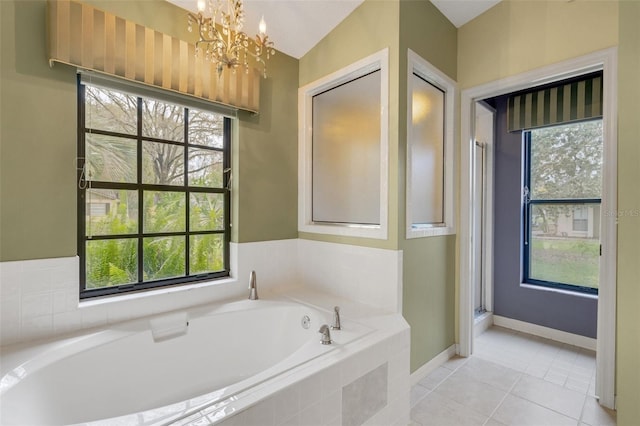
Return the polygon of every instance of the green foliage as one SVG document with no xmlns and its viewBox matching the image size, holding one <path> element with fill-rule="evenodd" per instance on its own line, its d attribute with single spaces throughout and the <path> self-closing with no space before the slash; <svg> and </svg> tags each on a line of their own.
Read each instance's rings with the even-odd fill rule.
<svg viewBox="0 0 640 426">
<path fill-rule="evenodd" d="M 88 241 L 86 244 L 86 256 L 87 260 L 86 283 L 86 288 L 97 288 L 131 283 L 137 281 L 137 240 L 133 239 L 113 239 L 111 240 L 102 240 Z"/>
<path fill-rule="evenodd" d="M 590 121 L 543 128 L 531 131 L 532 144 L 531 155 L 531 199 L 537 199 L 600 198 L 602 183 L 602 160 L 603 143 L 602 120 Z"/>
<path fill-rule="evenodd" d="M 143 256 L 144 260 L 143 267 L 144 281 L 155 280 L 166 278 L 176 277 L 185 275 L 185 237 L 178 236 L 176 237 L 167 237 L 145 238 L 143 244 Z"/>
</svg>

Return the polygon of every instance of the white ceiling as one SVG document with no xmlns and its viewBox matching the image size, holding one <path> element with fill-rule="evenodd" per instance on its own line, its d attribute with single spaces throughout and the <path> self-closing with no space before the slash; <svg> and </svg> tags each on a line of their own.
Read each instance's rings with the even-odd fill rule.
<svg viewBox="0 0 640 426">
<path fill-rule="evenodd" d="M 458 28 L 481 14 L 500 2 L 502 0 L 431 0 L 432 3 Z"/>
<path fill-rule="evenodd" d="M 298 59 L 304 55 L 356 8 L 364 0 L 244 0 L 245 12 L 245 18 L 244 31 L 251 35 L 257 34 L 258 24 L 263 15 L 267 25 L 267 33 L 275 45 L 276 49 Z M 460 27 L 502 0 L 430 0 L 456 27 Z M 185 9 L 196 12 L 196 0 L 167 0 Z"/>
</svg>

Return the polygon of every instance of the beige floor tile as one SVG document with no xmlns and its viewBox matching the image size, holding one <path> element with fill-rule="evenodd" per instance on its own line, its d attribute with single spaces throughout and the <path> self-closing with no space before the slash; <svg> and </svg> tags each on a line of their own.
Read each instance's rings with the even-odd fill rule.
<svg viewBox="0 0 640 426">
<path fill-rule="evenodd" d="M 453 373 L 451 370 L 443 367 L 439 367 L 427 376 L 421 380 L 418 384 L 430 390 L 433 390 L 449 376 Z"/>
<path fill-rule="evenodd" d="M 446 368 L 450 370 L 455 371 L 462 366 L 468 362 L 469 358 L 455 356 L 443 364 L 442 367 Z"/>
<path fill-rule="evenodd" d="M 581 421 L 591 426 L 616 426 L 616 415 L 615 411 L 610 410 L 599 405 L 598 401 L 595 398 L 588 396 L 583 409 Z"/>
<path fill-rule="evenodd" d="M 560 413 L 579 420 L 585 400 L 586 395 L 537 378 L 524 375 L 515 386 L 512 392 L 513 394 Z"/>
<path fill-rule="evenodd" d="M 416 384 L 411 388 L 410 399 L 410 407 L 411 407 L 415 406 L 417 402 L 418 402 L 431 391 L 425 387 L 418 384 Z"/>
<path fill-rule="evenodd" d="M 473 356 L 468 358 L 454 358 L 447 364 L 434 371 L 412 390 L 412 426 L 481 424 L 484 417 L 484 426 L 553 426 L 557 425 L 610 426 L 616 424 L 615 411 L 609 411 L 599 406 L 593 395 L 595 391 L 595 353 L 561 343 L 500 328 L 495 326 L 475 339 Z M 488 412 L 497 397 L 508 393 L 492 413 Z M 487 413 L 493 415 L 487 420 Z"/>
<path fill-rule="evenodd" d="M 521 373 L 498 364 L 481 359 L 472 357 L 468 362 L 455 373 L 458 375 L 462 375 L 488 384 L 504 391 L 509 391 L 520 377 Z"/>
<path fill-rule="evenodd" d="M 565 383 L 564 386 L 568 389 L 569 389 L 586 394 L 588 392 L 590 384 L 590 381 L 584 381 L 576 379 L 569 377 Z"/>
<path fill-rule="evenodd" d="M 488 419 L 484 426 L 508 426 L 503 423 L 499 422 L 496 420 L 492 418 Z"/>
<path fill-rule="evenodd" d="M 411 420 L 423 426 L 482 426 L 488 417 L 443 396 L 435 392 L 431 392 L 411 410 Z"/>
<path fill-rule="evenodd" d="M 467 377 L 454 374 L 442 383 L 434 392 L 444 396 L 476 411 L 487 416 L 491 415 L 506 395 L 506 392 L 484 383 Z"/>
<path fill-rule="evenodd" d="M 558 413 L 521 398 L 509 394 L 497 409 L 492 418 L 506 425 L 513 426 L 576 426 L 577 420 L 571 418 Z"/>
</svg>

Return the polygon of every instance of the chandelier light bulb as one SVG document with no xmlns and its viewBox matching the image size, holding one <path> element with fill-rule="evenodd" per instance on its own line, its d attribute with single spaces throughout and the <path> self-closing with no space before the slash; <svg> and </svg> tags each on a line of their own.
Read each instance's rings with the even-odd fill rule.
<svg viewBox="0 0 640 426">
<path fill-rule="evenodd" d="M 263 15 L 259 23 L 259 33 L 262 37 L 263 36 L 266 34 L 266 23 L 264 19 L 264 17 Z"/>
<path fill-rule="evenodd" d="M 206 0 L 197 0 L 197 8 L 200 13 L 204 12 L 206 7 Z"/>
</svg>

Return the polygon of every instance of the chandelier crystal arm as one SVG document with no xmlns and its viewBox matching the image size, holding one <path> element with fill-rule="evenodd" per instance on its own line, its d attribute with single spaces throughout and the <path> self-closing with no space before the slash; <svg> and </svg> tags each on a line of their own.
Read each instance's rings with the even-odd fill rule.
<svg viewBox="0 0 640 426">
<path fill-rule="evenodd" d="M 187 12 L 188 30 L 192 31 L 195 24 L 198 28 L 198 35 L 199 39 L 196 43 L 196 56 L 204 57 L 217 65 L 218 76 L 222 73 L 225 67 L 235 70 L 238 66 L 242 65 L 247 73 L 249 68 L 247 57 L 250 56 L 262 65 L 264 78 L 266 78 L 266 64 L 263 53 L 267 61 L 275 52 L 274 43 L 268 39 L 266 32 L 266 25 L 263 17 L 259 26 L 259 34 L 252 38 L 242 31 L 244 20 L 244 12 L 242 0 L 198 0 L 198 14 Z M 207 3 L 211 17 L 205 15 Z M 226 3 L 226 11 L 223 10 L 223 3 Z M 249 48 L 252 43 L 254 45 L 253 49 Z"/>
</svg>

